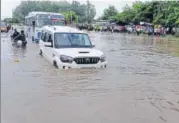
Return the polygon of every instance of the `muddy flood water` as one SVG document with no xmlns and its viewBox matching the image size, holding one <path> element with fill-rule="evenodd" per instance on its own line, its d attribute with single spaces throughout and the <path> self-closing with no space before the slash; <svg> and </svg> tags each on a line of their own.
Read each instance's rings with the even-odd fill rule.
<svg viewBox="0 0 179 123">
<path fill-rule="evenodd" d="M 106 69 L 94 69 L 72 70 L 57 70 L 46 60 L 38 55 L 38 46 L 29 42 L 27 48 L 23 49 L 19 47 L 12 47 L 10 40 L 6 37 L 6 33 L 1 35 L 1 118 L 2 123 L 179 123 L 179 41 L 162 41 L 156 38 L 131 36 L 120 34 L 97 33 L 91 32 L 90 36 L 93 42 L 94 41 L 97 48 L 105 52 L 108 60 L 108 65 Z"/>
</svg>

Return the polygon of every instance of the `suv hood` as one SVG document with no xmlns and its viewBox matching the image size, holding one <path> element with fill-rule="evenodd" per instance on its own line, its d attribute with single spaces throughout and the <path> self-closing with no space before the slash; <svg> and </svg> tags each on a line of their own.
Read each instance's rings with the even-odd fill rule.
<svg viewBox="0 0 179 123">
<path fill-rule="evenodd" d="M 60 55 L 64 55 L 69 56 L 74 58 L 77 57 L 101 57 L 103 54 L 104 53 L 98 50 L 93 48 L 94 49 L 90 48 L 64 48 L 62 49 L 55 49 L 55 53 L 56 52 Z"/>
</svg>

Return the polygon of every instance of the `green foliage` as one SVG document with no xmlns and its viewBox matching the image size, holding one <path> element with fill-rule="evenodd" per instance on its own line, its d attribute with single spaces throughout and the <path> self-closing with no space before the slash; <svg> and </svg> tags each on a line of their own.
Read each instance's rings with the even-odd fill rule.
<svg viewBox="0 0 179 123">
<path fill-rule="evenodd" d="M 19 20 L 15 18 L 6 18 L 5 17 L 4 22 L 8 23 L 12 23 L 10 24 L 15 23 L 19 23 Z"/>
<path fill-rule="evenodd" d="M 110 5 L 107 9 L 105 9 L 103 14 L 101 18 L 103 20 L 108 20 L 112 18 L 115 18 L 114 15 L 115 17 L 118 12 L 117 9 L 113 6 Z"/>
<path fill-rule="evenodd" d="M 96 9 L 94 5 L 89 3 L 89 19 L 88 17 L 90 24 L 94 19 L 94 18 L 96 15 Z"/>
<path fill-rule="evenodd" d="M 75 12 L 71 11 L 67 11 L 65 12 L 61 12 L 65 17 L 66 21 L 69 23 L 72 21 L 77 22 L 77 16 Z"/>
<path fill-rule="evenodd" d="M 138 24 L 141 22 L 139 21 L 143 21 L 156 24 L 160 24 L 164 26 L 178 26 L 179 24 L 179 1 L 153 1 L 151 2 L 136 2 L 131 6 L 133 7 L 126 6 L 123 8 L 123 12 L 116 14 L 115 19 L 119 22 L 124 22 Z"/>
<path fill-rule="evenodd" d="M 13 17 L 15 17 L 19 19 L 20 20 L 24 21 L 25 17 L 26 16 L 27 16 L 29 12 L 34 11 L 40 11 L 53 12 L 57 12 L 58 14 L 59 10 L 63 10 L 63 11 L 67 10 L 68 7 L 69 9 L 70 4 L 68 2 L 64 1 L 57 2 L 43 1 L 22 1 L 20 5 L 16 7 L 13 13 Z"/>
<path fill-rule="evenodd" d="M 93 20 L 96 14 L 96 10 L 94 5 L 90 3 L 86 4 L 81 4 L 81 3 L 77 1 L 73 1 L 70 7 L 70 10 L 75 12 L 78 17 L 78 21 L 81 22 L 89 21 L 90 22 Z"/>
<path fill-rule="evenodd" d="M 66 1 L 22 1 L 19 6 L 16 7 L 13 13 L 13 17 L 16 18 L 20 19 L 18 20 L 24 21 L 25 17 L 26 16 L 27 16 L 29 12 L 36 11 L 53 12 L 59 13 L 64 12 L 69 13 L 67 12 L 72 11 L 76 13 L 76 14 L 79 18 L 79 22 L 82 22 L 87 21 L 86 12 L 87 14 L 87 4 L 82 4 L 77 1 L 73 1 L 70 5 L 70 3 Z M 89 9 L 90 13 L 89 16 L 89 20 L 93 20 L 96 14 L 96 10 L 94 6 L 95 5 L 93 5 L 89 3 Z"/>
<path fill-rule="evenodd" d="M 179 25 L 179 18 L 178 18 L 175 24 L 178 25 Z"/>
</svg>

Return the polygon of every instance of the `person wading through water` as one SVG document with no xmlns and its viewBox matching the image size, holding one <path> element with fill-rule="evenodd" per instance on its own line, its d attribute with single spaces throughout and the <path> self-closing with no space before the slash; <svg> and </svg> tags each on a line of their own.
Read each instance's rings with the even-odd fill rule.
<svg viewBox="0 0 179 123">
<path fill-rule="evenodd" d="M 26 46 L 27 43 L 25 35 L 23 30 L 22 29 L 20 34 L 15 28 L 13 35 L 12 34 L 12 39 L 14 43 L 17 43 L 18 40 L 22 41 L 22 46 Z"/>
</svg>

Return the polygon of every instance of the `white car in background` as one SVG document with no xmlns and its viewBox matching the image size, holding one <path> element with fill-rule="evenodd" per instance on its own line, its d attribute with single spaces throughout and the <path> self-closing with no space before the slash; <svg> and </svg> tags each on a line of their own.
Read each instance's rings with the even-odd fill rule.
<svg viewBox="0 0 179 123">
<path fill-rule="evenodd" d="M 47 60 L 57 68 L 61 69 L 80 68 L 105 68 L 107 65 L 106 57 L 103 52 L 99 51 L 100 50 L 95 49 L 90 40 L 88 34 L 85 33 L 78 30 L 77 29 L 65 26 L 46 26 L 42 28 L 41 38 L 39 43 L 40 49 L 40 55 L 44 56 Z"/>
</svg>

